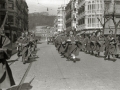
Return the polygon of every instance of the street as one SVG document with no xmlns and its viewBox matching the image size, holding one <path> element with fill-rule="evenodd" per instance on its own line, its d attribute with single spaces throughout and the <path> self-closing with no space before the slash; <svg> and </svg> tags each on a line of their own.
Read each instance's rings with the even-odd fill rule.
<svg viewBox="0 0 120 90">
<path fill-rule="evenodd" d="M 28 73 L 27 77 L 25 79 L 24 83 L 29 83 L 34 77 L 34 79 L 31 84 L 32 88 L 31 90 L 119 90 L 120 88 L 120 59 L 118 59 L 114 62 L 109 60 L 104 60 L 104 58 L 100 57 L 99 58 L 83 52 L 80 52 L 78 58 L 80 58 L 80 61 L 77 61 L 75 64 L 73 61 L 69 61 L 65 58 L 62 58 L 58 52 L 57 51 L 54 45 L 51 44 L 47 45 L 48 44 L 44 41 L 40 43 L 42 44 L 38 44 L 38 50 L 37 54 L 39 58 L 36 58 L 32 63 L 32 65 L 29 72 Z M 17 85 L 19 84 L 29 64 L 30 63 L 24 64 L 26 65 L 22 64 L 21 57 L 20 59 L 11 65 L 13 76 Z M 15 55 L 11 58 L 16 58 L 16 55 Z"/>
</svg>

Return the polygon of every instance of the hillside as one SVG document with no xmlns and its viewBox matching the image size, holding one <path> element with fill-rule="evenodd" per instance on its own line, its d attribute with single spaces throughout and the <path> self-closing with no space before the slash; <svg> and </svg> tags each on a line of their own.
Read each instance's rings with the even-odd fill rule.
<svg viewBox="0 0 120 90">
<path fill-rule="evenodd" d="M 33 14 L 29 14 L 29 29 L 34 29 L 36 25 L 37 26 L 47 25 L 50 26 L 54 26 L 54 20 L 56 16 L 52 16 L 40 14 L 41 13 L 37 13 Z"/>
</svg>

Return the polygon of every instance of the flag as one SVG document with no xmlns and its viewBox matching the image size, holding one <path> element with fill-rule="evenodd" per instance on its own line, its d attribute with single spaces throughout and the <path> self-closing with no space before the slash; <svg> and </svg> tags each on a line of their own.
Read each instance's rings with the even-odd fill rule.
<svg viewBox="0 0 120 90">
<path fill-rule="evenodd" d="M 3 47 L 6 46 L 11 43 L 10 39 L 6 36 L 4 36 L 3 39 L 2 44 L 3 42 Z"/>
</svg>

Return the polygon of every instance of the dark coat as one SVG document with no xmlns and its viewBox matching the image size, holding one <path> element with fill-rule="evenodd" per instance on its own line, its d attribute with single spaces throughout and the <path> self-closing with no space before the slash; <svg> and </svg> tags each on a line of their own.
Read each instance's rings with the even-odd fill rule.
<svg viewBox="0 0 120 90">
<path fill-rule="evenodd" d="M 77 45 L 76 44 L 76 40 L 74 36 L 68 38 L 71 40 L 67 42 L 69 43 L 66 45 L 66 51 L 65 56 L 68 57 L 72 54 L 77 55 L 75 56 L 79 55 L 79 49 Z"/>
</svg>

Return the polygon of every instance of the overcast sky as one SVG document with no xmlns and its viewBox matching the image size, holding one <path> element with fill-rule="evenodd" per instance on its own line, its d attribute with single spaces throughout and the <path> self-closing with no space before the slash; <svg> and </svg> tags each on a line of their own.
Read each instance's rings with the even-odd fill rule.
<svg viewBox="0 0 120 90">
<path fill-rule="evenodd" d="M 68 0 L 26 0 L 27 3 L 29 8 L 29 13 L 36 12 L 47 12 L 47 8 L 48 8 L 48 12 L 53 15 L 56 15 L 57 11 L 57 8 L 64 4 L 66 4 L 70 1 Z"/>
</svg>

